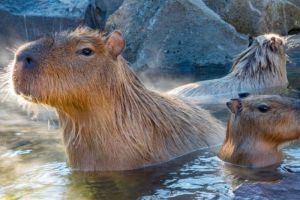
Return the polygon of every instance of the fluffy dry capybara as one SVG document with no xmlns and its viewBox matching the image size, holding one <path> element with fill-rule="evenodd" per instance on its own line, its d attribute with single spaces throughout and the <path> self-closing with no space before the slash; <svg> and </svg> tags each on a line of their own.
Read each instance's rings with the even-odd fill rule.
<svg viewBox="0 0 300 200">
<path fill-rule="evenodd" d="M 234 62 L 230 73 L 223 78 L 197 82 L 177 87 L 169 92 L 169 94 L 176 95 L 183 97 L 213 97 L 208 99 L 211 101 L 214 99 L 218 102 L 218 98 L 212 98 L 216 96 L 223 96 L 227 99 L 236 97 L 239 93 L 257 91 L 268 88 L 281 87 L 286 87 L 288 83 L 286 71 L 286 56 L 284 44 L 285 42 L 283 38 L 275 34 L 265 34 L 255 38 L 249 37 L 249 44 L 248 48 L 238 55 Z"/>
<path fill-rule="evenodd" d="M 228 122 L 225 141 L 220 150 L 219 157 L 223 160 L 238 165 L 246 166 L 252 168 L 257 168 L 275 165 L 280 163 L 282 161 L 283 157 L 279 147 L 283 144 L 290 141 L 298 139 L 300 136 L 300 100 L 276 95 L 257 95 L 244 97 L 248 95 L 242 95 L 243 98 L 233 99 L 226 104 L 232 113 Z"/>
<path fill-rule="evenodd" d="M 121 33 L 116 31 L 105 37 L 100 33 L 86 28 L 79 28 L 72 32 L 64 32 L 27 43 L 17 49 L 11 71 L 12 84 L 16 93 L 31 102 L 48 105 L 57 110 L 63 131 L 63 136 L 69 163 L 73 169 L 85 171 L 108 170 L 130 170 L 164 162 L 195 150 L 199 148 L 222 143 L 225 133 L 225 129 L 221 123 L 210 115 L 207 111 L 178 99 L 153 92 L 147 89 L 130 69 L 125 59 L 120 55 L 126 44 Z"/>
</svg>

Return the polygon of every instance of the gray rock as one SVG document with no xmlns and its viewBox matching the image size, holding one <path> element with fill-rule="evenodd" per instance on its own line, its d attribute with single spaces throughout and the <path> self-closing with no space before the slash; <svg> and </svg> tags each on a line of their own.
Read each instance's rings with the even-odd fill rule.
<svg viewBox="0 0 300 200">
<path fill-rule="evenodd" d="M 278 182 L 272 183 L 249 183 L 243 184 L 234 192 L 235 194 L 235 199 L 263 200 L 268 199 L 284 200 L 291 199 L 299 199 L 300 193 L 299 185 L 300 179 L 300 175 L 295 174 L 290 176 L 289 176 Z"/>
<path fill-rule="evenodd" d="M 300 0 L 213 0 L 215 1 L 207 0 L 203 0 L 207 5 L 217 13 L 226 21 L 234 26 L 239 32 L 249 34 L 257 35 L 268 32 L 275 32 L 284 35 L 291 33 L 300 32 Z"/>
<path fill-rule="evenodd" d="M 124 34 L 127 44 L 124 54 L 125 58 L 132 62 L 135 69 L 176 69 L 180 71 L 192 71 L 196 68 L 208 65 L 223 65 L 231 62 L 233 56 L 237 54 L 247 43 L 245 37 L 236 32 L 234 28 L 223 20 L 200 0 L 151 0 L 125 0 L 121 7 L 108 19 L 106 26 L 106 30 L 111 31 L 115 29 L 121 30 Z"/>
<path fill-rule="evenodd" d="M 105 26 L 106 21 L 109 16 L 120 7 L 123 2 L 123 0 L 91 0 L 91 2 L 86 11 L 85 18 L 88 25 L 93 28 L 103 29 Z"/>
<path fill-rule="evenodd" d="M 293 67 L 298 67 L 300 62 L 300 34 L 295 35 L 286 37 L 287 41 L 286 46 L 288 57 L 288 66 Z"/>
</svg>

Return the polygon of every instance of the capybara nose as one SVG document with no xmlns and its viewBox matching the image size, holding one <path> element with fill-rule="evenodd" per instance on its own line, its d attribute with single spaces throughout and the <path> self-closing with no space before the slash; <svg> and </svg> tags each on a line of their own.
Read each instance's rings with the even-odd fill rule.
<svg viewBox="0 0 300 200">
<path fill-rule="evenodd" d="M 16 64 L 20 66 L 19 67 L 27 69 L 32 69 L 36 67 L 36 63 L 32 57 L 33 56 L 31 56 L 28 54 L 20 54 L 22 55 L 18 55 L 16 61 L 17 61 Z"/>
<path fill-rule="evenodd" d="M 231 106 L 231 102 L 226 102 L 227 107 L 230 107 Z"/>
<path fill-rule="evenodd" d="M 33 69 L 34 64 L 32 58 L 30 57 L 26 57 L 24 60 L 25 64 L 25 68 L 31 69 L 32 67 Z"/>
</svg>

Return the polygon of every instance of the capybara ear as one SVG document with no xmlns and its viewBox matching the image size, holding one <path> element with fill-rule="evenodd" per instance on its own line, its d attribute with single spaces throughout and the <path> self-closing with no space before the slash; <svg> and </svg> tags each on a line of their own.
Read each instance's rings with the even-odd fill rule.
<svg viewBox="0 0 300 200">
<path fill-rule="evenodd" d="M 248 41 L 249 41 L 248 46 L 249 48 L 251 46 L 254 40 L 253 36 L 249 36 Z"/>
<path fill-rule="evenodd" d="M 273 52 L 276 48 L 276 38 L 275 37 L 271 37 L 271 49 Z"/>
<path fill-rule="evenodd" d="M 251 95 L 249 94 L 251 93 L 240 93 L 238 94 L 239 98 L 245 98 Z"/>
<path fill-rule="evenodd" d="M 276 38 L 275 37 L 271 37 L 271 42 L 274 43 L 276 42 Z"/>
<path fill-rule="evenodd" d="M 235 114 L 241 111 L 242 109 L 242 104 L 240 99 L 230 99 L 232 100 L 226 103 L 226 104 L 230 111 Z"/>
<path fill-rule="evenodd" d="M 125 47 L 125 41 L 123 37 L 121 32 L 118 31 L 114 31 L 107 37 L 105 42 L 106 46 L 112 55 L 116 57 L 122 53 L 122 52 Z"/>
</svg>

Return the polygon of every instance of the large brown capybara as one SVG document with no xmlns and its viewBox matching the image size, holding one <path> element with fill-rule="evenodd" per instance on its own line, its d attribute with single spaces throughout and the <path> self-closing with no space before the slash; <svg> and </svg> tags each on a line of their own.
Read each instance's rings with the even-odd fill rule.
<svg viewBox="0 0 300 200">
<path fill-rule="evenodd" d="M 85 171 L 108 170 L 130 170 L 164 162 L 195 150 L 199 148 L 222 143 L 225 130 L 221 123 L 210 115 L 207 111 L 178 99 L 149 91 L 129 68 L 128 64 L 120 55 L 126 44 L 121 33 L 116 31 L 105 37 L 100 33 L 86 28 L 79 28 L 72 32 L 64 32 L 25 44 L 17 50 L 11 72 L 13 87 L 16 93 L 31 102 L 48 105 L 57 110 L 63 131 L 63 136 L 69 163 L 73 169 Z"/>
<path fill-rule="evenodd" d="M 258 93 L 267 89 L 277 89 L 286 88 L 288 84 L 286 69 L 285 39 L 275 34 L 264 34 L 266 35 L 261 35 L 255 38 L 251 37 L 249 39 L 249 46 L 237 56 L 232 66 L 231 72 L 222 78 L 197 82 L 184 85 L 169 91 L 170 94 L 182 97 L 209 99 L 208 103 L 217 102 L 221 99 L 235 98 L 239 93 L 252 92 Z"/>
<path fill-rule="evenodd" d="M 279 164 L 282 160 L 283 156 L 279 148 L 283 144 L 299 138 L 300 136 L 300 101 L 296 99 L 274 95 L 259 95 L 244 97 L 248 95 L 240 94 L 244 98 L 232 99 L 227 105 L 232 113 L 228 122 L 225 141 L 220 150 L 219 155 L 220 158 L 225 161 L 233 164 L 245 166 L 252 168 L 260 168 Z"/>
</svg>

